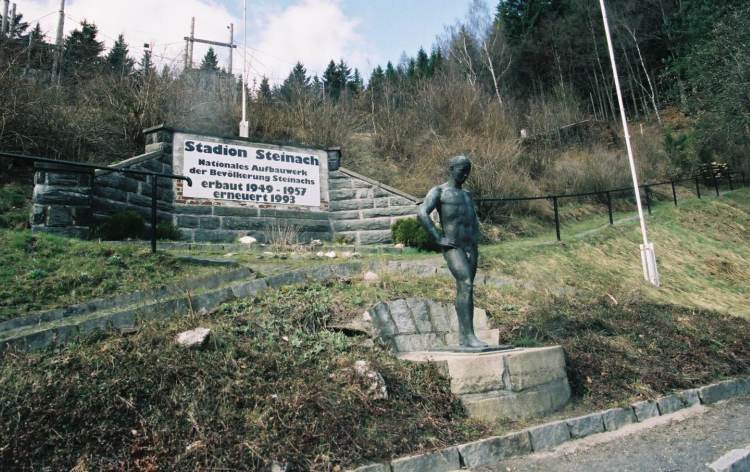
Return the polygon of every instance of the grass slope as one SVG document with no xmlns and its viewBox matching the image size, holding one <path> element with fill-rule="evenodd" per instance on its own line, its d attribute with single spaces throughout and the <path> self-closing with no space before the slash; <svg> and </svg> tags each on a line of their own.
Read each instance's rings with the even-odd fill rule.
<svg viewBox="0 0 750 472">
<path fill-rule="evenodd" d="M 56 351 L 28 354 L 7 353 L 0 369 L 0 470 L 216 470 L 267 470 L 272 460 L 289 463 L 291 470 L 333 470 L 473 439 L 524 425 L 510 423 L 482 424 L 465 418 L 445 379 L 432 366 L 402 363 L 361 337 L 351 337 L 325 329 L 328 324 L 355 317 L 378 300 L 421 295 L 449 302 L 454 294 L 452 281 L 444 277 L 420 278 L 395 273 L 370 286 L 355 280 L 277 290 L 223 306 L 218 312 L 146 325 L 128 337 L 99 335 Z M 716 270 L 746 263 L 750 237 L 745 230 L 750 200 L 747 192 L 736 192 L 722 199 L 688 202 L 677 211 L 662 204 L 649 223 L 661 264 L 663 288 L 656 291 L 642 282 L 637 249 L 639 228 L 628 223 L 561 244 L 539 244 L 520 241 L 484 248 L 482 263 L 484 271 L 513 275 L 522 285 L 477 288 L 477 304 L 487 309 L 506 341 L 518 345 L 563 344 L 574 394 L 573 411 L 601 408 L 748 372 L 750 368 L 750 322 L 742 312 L 746 281 L 740 269 Z M 367 397 L 367 384 L 351 370 L 356 360 L 366 360 L 385 377 L 390 398 L 376 401 Z M 214 329 L 210 343 L 204 350 L 180 350 L 173 343 L 176 332 L 200 325 Z"/>
<path fill-rule="evenodd" d="M 29 231 L 0 230 L 0 320 L 12 318 L 32 311 L 69 305 L 100 297 L 154 287 L 175 281 L 186 276 L 198 276 L 215 270 L 180 261 L 169 255 L 163 254 L 151 255 L 150 251 L 142 246 L 81 241 L 58 237 L 41 233 L 33 234 Z"/>
</svg>

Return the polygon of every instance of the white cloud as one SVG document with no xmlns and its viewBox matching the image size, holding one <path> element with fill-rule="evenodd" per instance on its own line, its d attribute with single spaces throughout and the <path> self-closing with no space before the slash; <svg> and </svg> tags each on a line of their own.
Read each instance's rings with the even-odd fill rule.
<svg viewBox="0 0 750 472">
<path fill-rule="evenodd" d="M 250 50 L 255 59 L 253 66 L 255 72 L 267 75 L 272 82 L 279 82 L 287 76 L 292 66 L 298 61 L 302 62 L 311 74 L 322 74 L 330 60 L 338 61 L 343 58 L 350 66 L 359 68 L 363 72 L 375 61 L 372 49 L 358 32 L 359 20 L 346 17 L 337 0 L 303 0 L 280 11 L 267 11 L 263 13 L 263 19 L 257 46 Z"/>
<path fill-rule="evenodd" d="M 366 73 L 375 61 L 373 49 L 358 32 L 358 21 L 345 15 L 338 0 L 301 0 L 283 9 L 275 8 L 249 0 L 248 11 L 249 76 L 258 79 L 263 74 L 275 84 L 283 80 L 297 61 L 303 62 L 310 73 L 322 74 L 329 60 L 343 59 L 350 65 Z M 228 24 L 235 23 L 235 42 L 241 45 L 234 54 L 234 72 L 242 73 L 242 18 L 234 17 L 225 6 L 214 0 L 68 0 L 66 4 L 65 35 L 78 26 L 85 19 L 96 24 L 106 47 L 110 47 L 119 33 L 124 34 L 132 55 L 136 60 L 140 58 L 144 43 L 153 44 L 155 57 L 159 63 L 182 68 L 185 43 L 183 38 L 188 35 L 191 17 L 196 16 L 196 37 L 223 42 L 229 39 Z M 59 0 L 28 0 L 19 5 L 19 12 L 33 25 L 38 19 L 50 42 L 55 38 Z M 209 46 L 196 43 L 194 50 L 194 64 L 198 65 Z M 227 48 L 215 48 L 221 60 L 221 66 L 227 67 Z"/>
</svg>

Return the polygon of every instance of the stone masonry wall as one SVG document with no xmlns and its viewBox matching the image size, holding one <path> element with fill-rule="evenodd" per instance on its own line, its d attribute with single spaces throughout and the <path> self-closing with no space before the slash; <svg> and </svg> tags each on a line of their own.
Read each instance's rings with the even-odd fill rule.
<svg viewBox="0 0 750 472">
<path fill-rule="evenodd" d="M 127 211 L 133 211 L 141 215 L 146 222 L 147 228 L 150 228 L 153 181 L 153 177 L 97 170 L 92 184 L 94 217 L 97 222 L 102 222 L 114 214 Z M 171 156 L 166 146 L 121 162 L 111 167 L 113 167 L 172 174 Z M 157 222 L 163 222 L 172 223 L 172 209 L 174 197 L 171 178 L 157 178 Z"/>
<path fill-rule="evenodd" d="M 330 203 L 330 217 L 335 238 L 340 236 L 355 244 L 376 244 L 392 242 L 391 226 L 397 219 L 416 216 L 419 199 L 410 195 L 344 168 L 329 173 Z"/>
<path fill-rule="evenodd" d="M 38 163 L 35 167 L 35 181 L 31 219 L 32 230 L 85 239 L 89 237 L 89 228 L 92 221 L 92 208 L 91 185 L 93 178 L 92 171 L 85 169 L 72 169 L 68 167 L 45 163 Z"/>
</svg>

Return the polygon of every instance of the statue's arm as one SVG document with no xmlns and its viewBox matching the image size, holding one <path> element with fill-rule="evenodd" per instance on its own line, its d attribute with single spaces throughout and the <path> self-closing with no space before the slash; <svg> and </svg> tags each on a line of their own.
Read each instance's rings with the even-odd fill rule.
<svg viewBox="0 0 750 472">
<path fill-rule="evenodd" d="M 427 231 L 440 246 L 444 246 L 453 247 L 453 244 L 446 239 L 440 232 L 432 220 L 430 215 L 438 206 L 441 196 L 441 189 L 439 186 L 431 189 L 420 206 L 417 215 L 420 222 Z"/>
</svg>

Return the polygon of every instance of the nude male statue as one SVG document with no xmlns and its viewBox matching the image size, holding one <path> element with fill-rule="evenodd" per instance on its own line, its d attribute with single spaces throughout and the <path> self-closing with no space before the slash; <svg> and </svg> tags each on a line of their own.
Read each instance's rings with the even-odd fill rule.
<svg viewBox="0 0 750 472">
<path fill-rule="evenodd" d="M 459 323 L 459 343 L 461 347 L 476 348 L 484 348 L 488 345 L 481 341 L 475 334 L 473 324 L 474 305 L 473 300 L 473 285 L 477 269 L 479 224 L 472 198 L 469 193 L 461 188 L 471 172 L 471 162 L 466 156 L 457 156 L 449 160 L 449 181 L 431 189 L 419 209 L 417 218 L 442 249 L 444 257 L 457 285 L 457 293 L 455 305 Z M 437 210 L 443 230 L 442 236 L 430 217 L 432 210 Z"/>
</svg>

